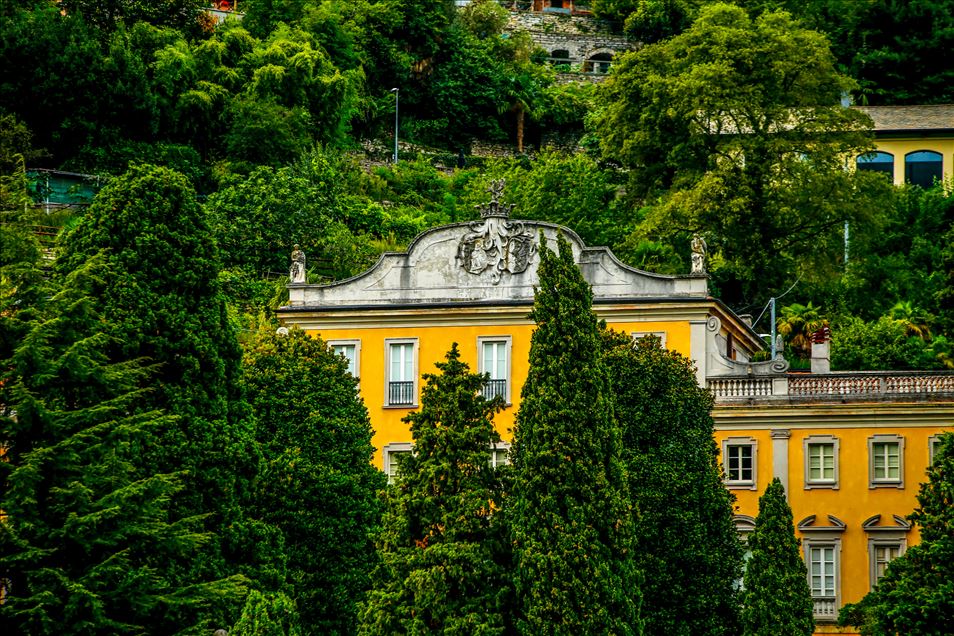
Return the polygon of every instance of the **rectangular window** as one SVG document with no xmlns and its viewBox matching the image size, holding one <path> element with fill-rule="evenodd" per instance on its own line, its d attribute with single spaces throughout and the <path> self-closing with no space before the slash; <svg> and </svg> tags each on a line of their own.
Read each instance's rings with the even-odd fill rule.
<svg viewBox="0 0 954 636">
<path fill-rule="evenodd" d="M 878 583 L 885 573 L 888 563 L 899 556 L 902 548 L 900 543 L 892 544 L 873 544 L 872 549 L 873 568 L 872 570 L 873 574 L 872 587 Z"/>
<path fill-rule="evenodd" d="M 348 372 L 354 377 L 359 377 L 360 340 L 337 340 L 327 342 L 335 354 L 344 356 L 348 362 Z"/>
<path fill-rule="evenodd" d="M 829 435 L 807 436 L 804 441 L 805 467 L 805 488 L 838 488 L 838 472 L 839 439 Z"/>
<path fill-rule="evenodd" d="M 410 455 L 413 451 L 413 444 L 404 442 L 386 444 L 382 449 L 383 461 L 383 469 L 387 477 L 389 485 L 394 482 L 399 473 L 401 458 Z"/>
<path fill-rule="evenodd" d="M 928 442 L 929 446 L 929 465 L 933 465 L 936 457 L 939 451 L 942 442 L 941 435 L 939 434 L 930 437 Z"/>
<path fill-rule="evenodd" d="M 491 448 L 490 465 L 494 468 L 510 464 L 509 455 L 510 448 L 508 443 L 500 443 Z"/>
<path fill-rule="evenodd" d="M 835 587 L 836 578 L 835 561 L 835 546 L 814 546 L 809 548 L 809 555 L 810 559 L 809 572 L 811 594 L 813 598 L 828 597 L 834 598 L 836 594 Z"/>
<path fill-rule="evenodd" d="M 756 489 L 756 447 L 755 440 L 748 438 L 729 438 L 723 442 L 723 465 L 726 475 L 726 486 Z"/>
<path fill-rule="evenodd" d="M 489 399 L 500 396 L 508 405 L 511 401 L 510 384 L 510 363 L 511 339 L 508 335 L 498 337 L 478 337 L 479 365 L 478 372 L 489 374 L 489 379 L 483 389 L 483 396 Z"/>
<path fill-rule="evenodd" d="M 655 331 L 651 332 L 632 332 L 631 335 L 634 340 L 639 340 L 648 336 L 651 336 L 659 339 L 660 345 L 662 348 L 666 348 L 667 337 L 667 332 L 663 331 Z"/>
<path fill-rule="evenodd" d="M 869 449 L 869 480 L 871 489 L 882 486 L 903 488 L 903 460 L 904 440 L 898 435 L 876 435 L 868 439 Z"/>
<path fill-rule="evenodd" d="M 387 369 L 386 406 L 417 406 L 417 372 L 417 340 L 386 340 Z"/>
</svg>

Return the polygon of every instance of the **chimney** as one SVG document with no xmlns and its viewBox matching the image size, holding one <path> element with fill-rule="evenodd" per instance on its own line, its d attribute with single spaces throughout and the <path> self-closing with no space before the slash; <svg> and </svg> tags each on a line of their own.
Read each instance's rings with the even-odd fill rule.
<svg viewBox="0 0 954 636">
<path fill-rule="evenodd" d="M 811 334 L 811 373 L 816 374 L 828 374 L 831 372 L 830 365 L 830 345 L 831 333 L 829 327 L 826 325 Z"/>
</svg>

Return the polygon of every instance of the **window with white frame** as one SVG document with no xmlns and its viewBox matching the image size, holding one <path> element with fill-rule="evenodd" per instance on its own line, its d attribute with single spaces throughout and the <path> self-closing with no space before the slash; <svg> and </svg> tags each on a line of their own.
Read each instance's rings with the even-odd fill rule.
<svg viewBox="0 0 954 636">
<path fill-rule="evenodd" d="M 928 441 L 929 459 L 929 465 L 933 465 L 940 448 L 942 441 L 942 436 L 939 434 L 930 436 Z"/>
<path fill-rule="evenodd" d="M 805 488 L 837 488 L 839 477 L 838 463 L 839 453 L 839 439 L 829 435 L 822 436 L 809 436 L 804 439 L 805 471 Z"/>
<path fill-rule="evenodd" d="M 646 337 L 651 336 L 659 339 L 661 348 L 666 348 L 667 337 L 667 332 L 663 331 L 652 331 L 650 332 L 632 332 L 631 335 L 634 340 L 640 340 Z"/>
<path fill-rule="evenodd" d="M 333 340 L 328 342 L 335 354 L 345 357 L 348 363 L 348 372 L 355 378 L 359 377 L 360 344 L 360 340 Z"/>
<path fill-rule="evenodd" d="M 822 544 L 816 545 L 812 544 L 807 547 L 809 566 L 809 584 L 812 598 L 830 598 L 834 600 L 836 593 L 837 572 L 836 567 L 836 546 L 832 544 Z"/>
<path fill-rule="evenodd" d="M 389 339 L 385 341 L 387 358 L 386 363 L 388 370 L 385 391 L 385 406 L 398 406 L 403 407 L 416 406 L 417 402 L 417 339 Z"/>
<path fill-rule="evenodd" d="M 490 465 L 494 468 L 510 464 L 509 454 L 510 450 L 510 444 L 505 442 L 501 442 L 491 446 Z"/>
<path fill-rule="evenodd" d="M 483 389 L 483 396 L 489 399 L 500 396 L 507 405 L 511 403 L 510 361 L 512 340 L 510 336 L 478 337 L 479 365 L 479 372 L 489 374 L 489 378 Z"/>
<path fill-rule="evenodd" d="M 874 588 L 883 576 L 889 563 L 903 553 L 903 543 L 899 542 L 871 542 L 871 587 Z"/>
<path fill-rule="evenodd" d="M 383 460 L 383 470 L 387 476 L 389 484 L 393 483 L 398 475 L 401 462 L 401 457 L 410 455 L 413 451 L 413 444 L 408 442 L 398 442 L 385 445 L 382 450 Z"/>
<path fill-rule="evenodd" d="M 868 439 L 869 451 L 869 484 L 871 488 L 886 486 L 903 488 L 903 455 L 904 441 L 902 437 L 895 435 L 876 435 Z"/>
<path fill-rule="evenodd" d="M 739 488 L 756 489 L 757 446 L 755 440 L 751 438 L 729 438 L 724 441 L 722 446 L 723 456 L 723 466 L 726 478 L 726 485 L 731 488 Z"/>
</svg>

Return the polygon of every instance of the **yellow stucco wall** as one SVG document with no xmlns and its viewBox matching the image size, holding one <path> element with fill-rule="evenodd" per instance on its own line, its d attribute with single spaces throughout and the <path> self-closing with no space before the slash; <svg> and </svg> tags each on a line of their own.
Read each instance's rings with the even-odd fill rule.
<svg viewBox="0 0 954 636">
<path fill-rule="evenodd" d="M 896 185 L 904 184 L 905 172 L 905 157 L 908 153 L 923 150 L 928 150 L 941 153 L 943 160 L 943 173 L 945 181 L 951 180 L 954 175 L 954 138 L 939 138 L 913 137 L 907 138 L 888 139 L 882 138 L 876 139 L 877 150 L 894 155 L 894 169 L 893 178 Z"/>
<path fill-rule="evenodd" d="M 443 360 L 452 343 L 457 341 L 462 358 L 474 371 L 478 370 L 478 337 L 510 337 L 512 342 L 511 357 L 511 388 L 512 404 L 496 416 L 495 424 L 505 442 L 511 440 L 515 414 L 519 406 L 519 393 L 527 377 L 530 343 L 533 325 L 528 322 L 524 324 L 499 325 L 495 324 L 469 324 L 454 326 L 427 326 L 378 328 L 358 326 L 346 329 L 330 329 L 307 332 L 311 335 L 318 335 L 326 341 L 345 340 L 360 340 L 358 371 L 360 393 L 369 411 L 374 431 L 373 443 L 375 447 L 374 464 L 383 468 L 382 447 L 386 444 L 396 442 L 411 442 L 408 426 L 401 420 L 414 408 L 385 406 L 386 372 L 386 339 L 418 339 L 418 374 L 435 372 L 435 363 Z M 666 347 L 689 357 L 690 352 L 690 326 L 688 321 L 641 322 L 609 322 L 610 327 L 626 333 L 641 332 L 666 332 Z M 420 395 L 420 382 L 417 391 L 417 400 Z"/>
<path fill-rule="evenodd" d="M 796 525 L 811 514 L 816 516 L 815 526 L 831 526 L 828 515 L 833 515 L 846 525 L 845 530 L 836 535 L 840 542 L 839 583 L 841 604 L 857 602 L 871 589 L 869 539 L 885 536 L 863 530 L 862 523 L 880 513 L 879 526 L 896 526 L 893 515 L 904 517 L 912 512 L 917 504 L 916 497 L 920 483 L 926 480 L 926 471 L 929 461 L 929 446 L 932 436 L 951 430 L 950 422 L 917 421 L 918 406 L 911 405 L 912 414 L 893 423 L 888 416 L 877 416 L 877 405 L 858 409 L 868 422 L 867 427 L 856 421 L 844 424 L 826 420 L 824 413 L 816 413 L 819 426 L 806 426 L 804 422 L 789 426 L 782 422 L 777 428 L 791 431 L 787 446 L 788 482 L 787 492 Z M 757 442 L 756 489 L 730 488 L 736 497 L 736 513 L 754 517 L 758 515 L 758 499 L 773 478 L 775 464 L 781 459 L 774 457 L 770 426 L 746 430 L 736 418 L 730 428 L 719 427 L 720 413 L 717 407 L 715 414 L 717 422 L 716 438 L 721 452 L 723 441 L 730 438 L 753 438 Z M 897 435 L 903 438 L 902 465 L 903 487 L 869 487 L 869 438 L 875 435 Z M 806 437 L 830 435 L 838 439 L 838 488 L 806 488 L 804 441 Z M 816 633 L 857 633 L 829 624 L 819 623 Z M 917 529 L 913 527 L 903 535 L 907 548 L 919 542 Z M 796 532 L 800 539 L 810 538 L 813 533 Z"/>
</svg>

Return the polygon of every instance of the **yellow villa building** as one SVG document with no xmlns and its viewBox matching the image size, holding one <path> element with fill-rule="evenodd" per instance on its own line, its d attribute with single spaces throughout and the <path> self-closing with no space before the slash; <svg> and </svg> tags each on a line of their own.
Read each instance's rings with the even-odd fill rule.
<svg viewBox="0 0 954 636">
<path fill-rule="evenodd" d="M 936 104 L 932 105 L 860 106 L 855 108 L 867 114 L 872 120 L 877 152 L 857 158 L 858 169 L 882 172 L 896 185 L 907 183 L 930 187 L 935 180 L 950 182 L 954 176 L 954 104 Z"/>
<path fill-rule="evenodd" d="M 522 385 L 526 379 L 532 322 L 527 318 L 533 301 L 541 236 L 553 250 L 558 232 L 565 236 L 594 295 L 594 310 L 610 327 L 638 338 L 650 334 L 696 363 L 698 381 L 715 393 L 716 438 L 721 447 L 727 486 L 737 495 L 737 525 L 742 536 L 752 529 L 759 496 L 775 475 L 786 485 L 806 559 L 819 633 L 847 633 L 832 624 L 840 605 L 860 600 L 881 574 L 886 563 L 918 540 L 904 517 L 912 511 L 938 435 L 954 424 L 954 373 L 791 373 L 784 358 L 752 363 L 752 355 L 765 346 L 748 321 L 708 294 L 703 247 L 696 246 L 692 275 L 664 276 L 627 267 L 606 248 L 585 246 L 572 230 L 543 222 L 510 220 L 508 206 L 498 203 L 499 189 L 477 222 L 441 226 L 419 235 L 404 253 L 387 253 L 364 274 L 328 285 L 290 284 L 289 304 L 278 312 L 282 323 L 321 337 L 348 359 L 374 426 L 375 464 L 393 475 L 395 453 L 412 452 L 411 435 L 402 418 L 419 405 L 422 373 L 433 372 L 454 341 L 471 368 L 491 374 L 485 392 L 503 396 L 508 406 L 494 420 L 504 440 L 510 440 Z M 494 451 L 492 462 L 506 462 L 508 442 Z"/>
</svg>

